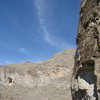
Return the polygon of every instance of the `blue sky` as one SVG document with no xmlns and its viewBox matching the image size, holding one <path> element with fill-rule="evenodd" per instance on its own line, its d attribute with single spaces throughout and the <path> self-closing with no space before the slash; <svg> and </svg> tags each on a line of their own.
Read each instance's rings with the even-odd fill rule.
<svg viewBox="0 0 100 100">
<path fill-rule="evenodd" d="M 76 44 L 75 40 L 77 31 L 79 17 L 80 1 L 82 0 L 0 0 L 0 65 L 5 64 L 16 63 L 28 61 L 36 62 L 48 59 L 49 58 L 56 53 L 62 50 L 69 48 L 76 48 Z"/>
</svg>

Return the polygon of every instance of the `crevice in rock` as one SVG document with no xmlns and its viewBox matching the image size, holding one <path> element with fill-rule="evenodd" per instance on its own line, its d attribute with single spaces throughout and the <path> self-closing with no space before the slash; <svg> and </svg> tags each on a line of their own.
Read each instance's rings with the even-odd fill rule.
<svg viewBox="0 0 100 100">
<path fill-rule="evenodd" d="M 99 32 L 98 30 L 95 26 L 94 28 L 94 34 L 97 39 L 97 42 L 98 50 L 100 53 L 100 45 Z"/>
</svg>

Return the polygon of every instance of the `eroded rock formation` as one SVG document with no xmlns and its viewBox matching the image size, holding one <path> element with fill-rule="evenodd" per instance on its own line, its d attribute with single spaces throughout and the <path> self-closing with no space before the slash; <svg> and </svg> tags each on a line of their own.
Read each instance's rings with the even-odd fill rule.
<svg viewBox="0 0 100 100">
<path fill-rule="evenodd" d="M 72 88 L 71 86 L 72 92 L 72 96 L 73 100 L 100 100 L 100 0 L 82 0 L 81 6 L 80 17 L 79 27 L 76 41 L 78 46 L 77 51 L 76 49 L 75 61 L 73 77 L 72 82 Z"/>
<path fill-rule="evenodd" d="M 49 60 L 37 63 L 32 63 L 28 62 L 19 64 L 13 64 L 4 66 L 0 66 L 0 100 L 71 100 L 71 95 L 70 86 L 72 74 L 74 66 L 74 59 L 75 50 L 71 49 L 68 49 L 57 54 L 50 59 Z"/>
</svg>

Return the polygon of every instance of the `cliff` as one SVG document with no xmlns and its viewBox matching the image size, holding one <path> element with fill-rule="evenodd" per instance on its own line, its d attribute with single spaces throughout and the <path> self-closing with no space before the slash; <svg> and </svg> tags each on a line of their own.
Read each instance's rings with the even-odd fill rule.
<svg viewBox="0 0 100 100">
<path fill-rule="evenodd" d="M 78 46 L 76 51 L 75 60 L 74 70 L 72 82 L 72 94 L 73 100 L 100 100 L 100 0 L 82 0 L 80 14 L 80 19 L 78 31 L 77 37 L 76 41 Z"/>
<path fill-rule="evenodd" d="M 58 53 L 51 58 L 49 60 L 37 63 L 26 62 L 24 63 L 7 65 L 5 66 L 0 66 L 0 100 L 71 100 L 71 95 L 70 86 L 73 69 L 74 61 L 73 57 L 74 59 L 75 50 L 71 49 L 67 49 L 69 50 L 65 50 L 59 53 Z"/>
</svg>

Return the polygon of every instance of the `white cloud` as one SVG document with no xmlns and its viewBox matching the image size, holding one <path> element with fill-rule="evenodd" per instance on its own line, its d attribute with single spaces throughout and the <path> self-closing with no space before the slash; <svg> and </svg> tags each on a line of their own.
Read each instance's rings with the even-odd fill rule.
<svg viewBox="0 0 100 100">
<path fill-rule="evenodd" d="M 15 62 L 7 60 L 6 61 L 0 62 L 0 65 L 6 65 L 15 63 Z"/>
<path fill-rule="evenodd" d="M 4 64 L 12 64 L 16 62 L 9 61 L 5 61 Z"/>
<path fill-rule="evenodd" d="M 41 30 L 42 28 L 44 38 L 46 42 L 47 42 L 51 45 L 56 47 L 60 49 L 64 49 L 69 47 L 71 48 L 75 47 L 73 45 L 69 44 L 66 42 L 65 42 L 60 38 L 56 36 L 54 36 L 53 32 L 52 35 L 50 31 L 49 31 L 47 26 L 45 22 L 45 13 L 44 12 L 45 0 L 35 0 L 35 5 L 37 9 L 38 13 L 38 16 L 40 24 Z"/>
<path fill-rule="evenodd" d="M 26 54 L 27 52 L 25 48 L 21 48 L 20 47 L 19 52 Z"/>
</svg>

